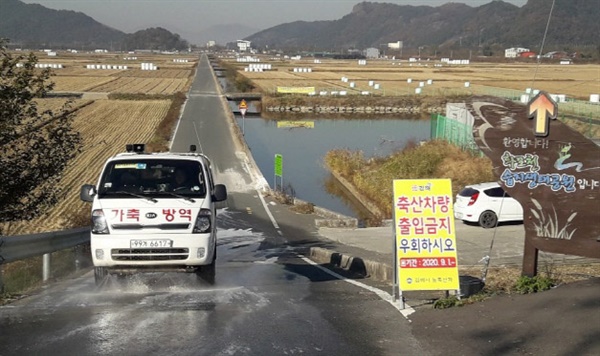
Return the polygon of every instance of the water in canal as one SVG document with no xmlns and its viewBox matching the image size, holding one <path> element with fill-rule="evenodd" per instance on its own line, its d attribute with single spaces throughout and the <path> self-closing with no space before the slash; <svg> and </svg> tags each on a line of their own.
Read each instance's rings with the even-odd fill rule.
<svg viewBox="0 0 600 356">
<path fill-rule="evenodd" d="M 270 112 L 270 119 L 264 119 L 257 115 L 250 115 L 243 119 L 240 115 L 236 115 L 237 124 L 243 130 L 245 139 L 255 161 L 271 188 L 275 188 L 274 160 L 275 154 L 281 154 L 283 159 L 282 179 L 277 177 L 277 185 L 293 189 L 295 197 L 335 212 L 360 219 L 368 217 L 368 213 L 337 181 L 324 166 L 323 159 L 328 152 L 334 149 L 348 149 L 354 151 L 361 150 L 365 157 L 386 156 L 395 151 L 401 149 L 410 141 L 417 142 L 429 139 L 430 131 L 430 121 L 415 115 L 408 115 L 391 118 L 387 116 L 359 119 L 355 115 L 348 119 L 321 117 L 310 118 L 288 115 L 284 118 Z M 281 120 L 304 121 L 314 123 L 314 127 L 278 127 L 277 122 Z M 221 72 L 217 73 L 219 85 L 227 92 L 229 85 Z M 248 113 L 257 112 L 254 102 L 249 101 Z M 229 102 L 230 108 L 236 113 L 238 102 Z"/>
<path fill-rule="evenodd" d="M 367 217 L 362 207 L 349 196 L 324 166 L 323 159 L 327 152 L 334 149 L 348 149 L 354 151 L 361 150 L 365 157 L 384 156 L 402 148 L 410 141 L 418 142 L 429 138 L 429 120 L 412 117 L 397 118 L 347 119 L 321 117 L 301 120 L 309 123 L 303 127 L 278 127 L 277 120 L 269 120 L 254 116 L 246 117 L 236 116 L 239 127 L 243 130 L 245 139 L 259 168 L 271 187 L 275 187 L 274 160 L 275 154 L 282 155 L 283 167 L 282 171 L 283 181 L 277 176 L 277 185 L 293 189 L 297 198 L 344 215 L 360 218 Z M 285 120 L 301 121 L 289 116 Z"/>
</svg>

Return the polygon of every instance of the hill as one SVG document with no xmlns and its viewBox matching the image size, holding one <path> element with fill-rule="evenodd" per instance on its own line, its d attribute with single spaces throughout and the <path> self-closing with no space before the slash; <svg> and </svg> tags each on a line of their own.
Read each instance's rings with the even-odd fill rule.
<svg viewBox="0 0 600 356">
<path fill-rule="evenodd" d="M 351 13 L 338 20 L 309 22 L 299 21 L 280 25 L 261 31 L 246 38 L 257 48 L 291 48 L 303 50 L 329 50 L 362 49 L 370 47 L 382 48 L 386 43 L 402 41 L 405 48 L 421 48 L 431 52 L 442 50 L 478 49 L 483 52 L 483 48 L 498 50 L 509 47 L 527 47 L 537 51 L 542 41 L 552 2 L 544 0 L 529 0 L 522 8 L 502 1 L 495 0 L 478 7 L 473 7 L 460 3 L 448 3 L 437 7 L 427 6 L 405 6 L 386 3 L 363 2 L 354 6 Z M 556 48 L 562 50 L 576 46 L 596 46 L 600 27 L 596 19 L 600 16 L 600 7 L 596 1 L 582 0 L 556 0 L 546 40 L 546 48 Z"/>
<path fill-rule="evenodd" d="M 83 48 L 109 48 L 111 44 L 115 45 L 121 42 L 125 35 L 124 32 L 106 26 L 96 21 L 92 18 L 80 12 L 49 9 L 37 4 L 26 4 L 18 0 L 1 0 L 0 23 L 0 37 L 10 38 L 10 43 L 30 48 L 58 48 L 66 46 L 78 49 Z"/>
<path fill-rule="evenodd" d="M 62 10 L 53 10 L 37 4 L 26 4 L 18 0 L 0 0 L 0 37 L 8 38 L 12 46 L 18 46 L 28 48 L 55 48 L 93 49 L 100 48 L 115 50 L 150 49 L 155 50 L 180 50 L 188 48 L 188 43 L 177 35 L 161 28 L 151 28 L 139 31 L 133 34 L 128 34 L 102 24 L 81 12 Z"/>
<path fill-rule="evenodd" d="M 160 27 L 156 28 L 151 28 L 144 30 L 138 31 L 132 34 L 126 35 L 123 41 L 123 48 L 126 50 L 144 49 L 165 51 L 178 50 L 184 50 L 188 49 L 189 45 L 186 41 L 181 39 L 179 35 L 173 34 L 165 29 Z"/>
</svg>

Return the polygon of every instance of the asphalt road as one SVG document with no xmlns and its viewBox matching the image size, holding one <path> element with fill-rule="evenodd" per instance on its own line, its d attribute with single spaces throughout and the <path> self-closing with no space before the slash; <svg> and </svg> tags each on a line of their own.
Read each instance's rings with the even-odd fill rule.
<svg viewBox="0 0 600 356">
<path fill-rule="evenodd" d="M 262 197 L 259 191 L 262 183 L 251 168 L 251 162 L 232 138 L 231 131 L 233 123 L 223 105 L 206 57 L 203 57 L 172 147 L 172 151 L 187 151 L 189 144 L 195 144 L 213 160 L 216 181 L 228 185 L 229 199 L 218 211 L 218 252 L 216 285 L 210 286 L 197 281 L 193 274 L 160 273 L 142 274 L 121 278 L 111 275 L 101 287 L 95 287 L 91 272 L 47 286 L 30 296 L 0 308 L 0 355 L 34 354 L 87 355 L 109 354 L 130 355 L 164 354 L 175 355 L 288 355 L 292 354 L 359 355 L 421 355 L 426 354 L 411 334 L 409 323 L 378 289 L 357 283 L 351 284 L 312 264 L 298 253 L 303 247 L 317 242 L 314 220 L 307 216 L 294 214 L 290 210 Z"/>
<path fill-rule="evenodd" d="M 7 355 L 140 355 L 155 354 L 184 355 L 273 355 L 296 354 L 393 355 L 398 350 L 420 350 L 418 345 L 405 344 L 399 335 L 410 335 L 408 322 L 388 303 L 377 296 L 338 279 L 308 264 L 287 247 L 270 247 L 273 243 L 265 243 L 264 233 L 243 226 L 233 227 L 228 223 L 237 223 L 240 213 L 223 212 L 228 228 L 223 230 L 219 242 L 216 286 L 200 284 L 193 274 L 159 273 L 137 275 L 120 279 L 112 275 L 103 286 L 96 288 L 91 273 L 51 285 L 32 296 L 0 308 L 0 355 Z"/>
</svg>

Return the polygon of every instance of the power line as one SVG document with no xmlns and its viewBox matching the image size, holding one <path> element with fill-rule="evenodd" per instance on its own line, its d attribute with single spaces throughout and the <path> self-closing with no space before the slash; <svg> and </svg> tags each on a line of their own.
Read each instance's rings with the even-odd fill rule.
<svg viewBox="0 0 600 356">
<path fill-rule="evenodd" d="M 538 53 L 538 59 L 532 82 L 530 87 L 534 89 L 534 86 L 538 70 L 540 66 L 543 50 L 548 31 L 551 18 L 553 10 L 555 4 L 555 0 L 553 0 L 547 22 L 540 49 Z"/>
</svg>

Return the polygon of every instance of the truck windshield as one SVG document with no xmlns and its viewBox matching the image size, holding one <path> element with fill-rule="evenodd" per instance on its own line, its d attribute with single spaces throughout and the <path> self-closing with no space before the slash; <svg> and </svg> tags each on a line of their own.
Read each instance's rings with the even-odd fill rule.
<svg viewBox="0 0 600 356">
<path fill-rule="evenodd" d="M 206 182 L 201 164 L 197 161 L 168 159 L 137 159 L 133 158 L 129 160 L 121 160 L 109 162 L 105 169 L 100 182 L 99 193 L 99 198 L 128 198 L 135 199 L 137 194 L 146 197 L 154 197 L 174 199 L 183 198 L 204 198 L 207 192 Z M 126 193 L 134 193 L 134 195 Z"/>
</svg>

